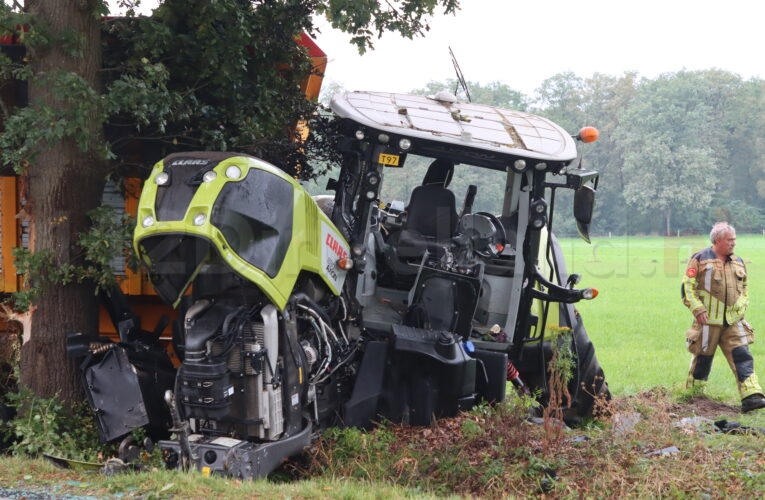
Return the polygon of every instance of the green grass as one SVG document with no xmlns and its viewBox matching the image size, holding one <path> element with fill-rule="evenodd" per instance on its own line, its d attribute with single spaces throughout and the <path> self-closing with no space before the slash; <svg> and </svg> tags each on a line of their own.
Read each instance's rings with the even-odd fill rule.
<svg viewBox="0 0 765 500">
<path fill-rule="evenodd" d="M 4 498 L 2 489 L 17 490 L 6 498 L 24 498 L 65 498 L 174 499 L 195 500 L 224 499 L 228 500 L 268 498 L 293 499 L 323 498 L 365 500 L 379 500 L 413 498 L 425 500 L 438 497 L 395 485 L 345 478 L 339 480 L 329 477 L 280 484 L 265 480 L 239 480 L 223 477 L 206 477 L 196 471 L 190 472 L 155 470 L 148 472 L 124 472 L 110 477 L 95 471 L 63 470 L 42 459 L 2 456 L 3 467 L 0 471 L 0 498 Z"/>
<path fill-rule="evenodd" d="M 690 359 L 684 344 L 684 333 L 691 324 L 692 316 L 682 303 L 680 296 L 680 285 L 687 261 L 694 252 L 710 245 L 706 236 L 672 238 L 642 237 L 595 238 L 590 245 L 578 239 L 564 239 L 560 240 L 566 259 L 569 273 L 581 273 L 582 280 L 579 286 L 597 288 L 600 293 L 596 300 L 580 302 L 577 306 L 582 314 L 586 328 L 595 345 L 598 358 L 603 366 L 610 389 L 617 395 L 633 394 L 655 386 L 663 386 L 673 390 L 683 390 Z M 747 318 L 755 330 L 755 342 L 751 347 L 759 377 L 765 377 L 765 339 L 761 333 L 765 327 L 765 237 L 757 235 L 738 235 L 737 250 L 746 262 L 749 275 L 750 307 Z M 735 380 L 722 353 L 717 351 L 707 390 L 708 397 L 733 404 L 739 402 Z"/>
</svg>

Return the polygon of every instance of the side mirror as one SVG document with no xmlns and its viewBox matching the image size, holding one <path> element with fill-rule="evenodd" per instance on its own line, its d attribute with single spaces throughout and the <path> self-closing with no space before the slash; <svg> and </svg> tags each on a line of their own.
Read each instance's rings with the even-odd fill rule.
<svg viewBox="0 0 765 500">
<path fill-rule="evenodd" d="M 577 189 L 574 195 L 574 204 L 573 208 L 574 216 L 577 222 L 577 228 L 581 238 L 590 244 L 589 229 L 589 225 L 592 219 L 595 202 L 595 190 L 589 185 L 584 185 Z"/>
</svg>

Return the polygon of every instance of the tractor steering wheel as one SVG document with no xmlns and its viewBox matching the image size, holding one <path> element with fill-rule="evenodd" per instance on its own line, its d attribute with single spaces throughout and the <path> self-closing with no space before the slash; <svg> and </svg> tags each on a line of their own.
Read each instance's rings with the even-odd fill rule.
<svg viewBox="0 0 765 500">
<path fill-rule="evenodd" d="M 496 216 L 486 212 L 478 212 L 474 213 L 466 214 L 460 219 L 459 229 L 458 232 L 469 238 L 472 242 L 474 252 L 480 256 L 486 258 L 492 258 L 497 256 L 502 253 L 507 241 L 506 233 L 502 224 Z"/>
</svg>

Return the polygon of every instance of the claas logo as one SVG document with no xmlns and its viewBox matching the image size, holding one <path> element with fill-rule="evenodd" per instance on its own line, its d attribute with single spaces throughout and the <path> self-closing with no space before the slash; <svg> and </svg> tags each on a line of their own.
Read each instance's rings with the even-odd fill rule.
<svg viewBox="0 0 765 500">
<path fill-rule="evenodd" d="M 337 256 L 337 259 L 341 259 L 347 257 L 348 253 L 342 244 L 330 234 L 327 234 L 325 241 L 326 246 Z"/>
</svg>

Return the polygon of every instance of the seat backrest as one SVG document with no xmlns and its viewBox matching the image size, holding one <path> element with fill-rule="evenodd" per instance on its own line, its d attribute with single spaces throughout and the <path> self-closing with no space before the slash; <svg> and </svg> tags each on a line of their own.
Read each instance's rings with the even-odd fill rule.
<svg viewBox="0 0 765 500">
<path fill-rule="evenodd" d="M 457 223 L 456 201 L 453 193 L 445 187 L 437 185 L 426 185 L 415 188 L 412 193 L 407 213 L 406 229 L 416 231 L 426 237 L 442 240 L 447 239 L 454 235 Z"/>
<path fill-rule="evenodd" d="M 412 191 L 407 211 L 406 229 L 416 231 L 424 236 L 440 240 L 447 239 L 454 235 L 458 220 L 455 195 L 447 188 L 453 174 L 454 165 L 450 160 L 436 159 L 429 167 L 422 184 Z"/>
</svg>

